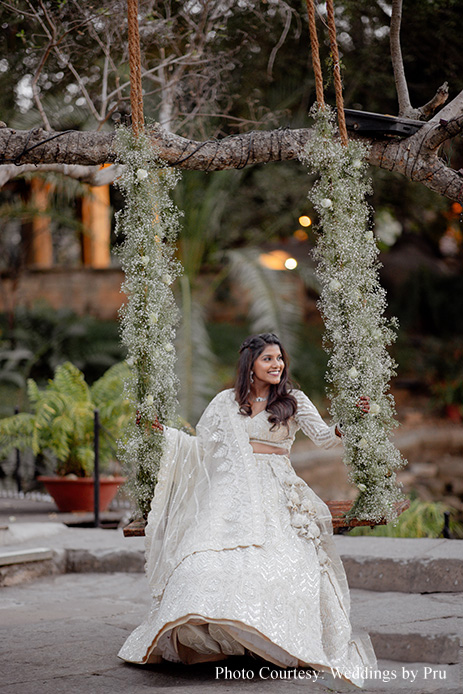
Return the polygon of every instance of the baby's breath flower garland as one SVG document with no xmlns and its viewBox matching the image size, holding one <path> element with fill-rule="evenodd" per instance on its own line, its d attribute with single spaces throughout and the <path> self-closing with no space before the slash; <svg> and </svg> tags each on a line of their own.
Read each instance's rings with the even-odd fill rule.
<svg viewBox="0 0 463 694">
<path fill-rule="evenodd" d="M 178 384 L 174 370 L 175 360 L 174 339 L 179 313 L 173 297 L 171 285 L 181 272 L 181 265 L 174 257 L 175 248 L 174 243 L 178 234 L 180 213 L 171 200 L 169 192 L 176 184 L 180 174 L 174 169 L 165 167 L 154 155 L 152 146 L 144 134 L 136 138 L 128 131 L 122 128 L 117 133 L 117 147 L 118 159 L 124 166 L 118 185 L 125 197 L 125 208 L 117 214 L 116 232 L 123 240 L 118 251 L 126 278 L 121 288 L 129 298 L 121 310 L 121 326 L 122 342 L 127 348 L 127 362 L 131 366 L 132 376 L 126 387 L 128 396 L 133 403 L 134 417 L 121 442 L 121 455 L 129 477 L 129 485 L 143 516 L 148 512 L 157 478 L 164 437 L 156 427 L 156 420 L 163 424 L 172 418 L 176 409 Z"/>
<path fill-rule="evenodd" d="M 328 393 L 331 399 L 330 412 L 335 421 L 341 422 L 345 452 L 344 461 L 348 467 L 351 480 L 360 492 L 349 515 L 378 522 L 382 517 L 392 521 L 396 515 L 394 504 L 403 498 L 394 472 L 406 463 L 388 436 L 396 423 L 393 397 L 389 392 L 389 382 L 396 365 L 386 349 L 395 339 L 396 321 L 387 322 L 384 316 L 386 297 L 378 276 L 378 251 L 369 221 L 370 209 L 365 197 L 370 191 L 370 183 L 366 176 L 366 146 L 351 139 L 345 147 L 335 135 L 335 120 L 332 110 L 315 107 L 312 113 L 315 119 L 314 134 L 300 159 L 320 176 L 308 195 L 320 217 L 321 228 L 315 253 L 318 263 L 317 274 L 322 288 L 319 304 L 326 325 L 325 346 L 330 355 L 327 375 Z M 363 415 L 356 405 L 361 395 L 370 396 L 370 413 Z"/>
</svg>

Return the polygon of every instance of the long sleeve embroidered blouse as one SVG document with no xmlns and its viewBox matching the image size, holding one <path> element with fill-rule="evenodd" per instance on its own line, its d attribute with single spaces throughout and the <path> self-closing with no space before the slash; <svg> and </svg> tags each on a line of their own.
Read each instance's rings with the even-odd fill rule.
<svg viewBox="0 0 463 694">
<path fill-rule="evenodd" d="M 268 421 L 268 413 L 265 409 L 252 417 L 244 417 L 246 429 L 248 433 L 250 442 L 256 442 L 271 445 L 289 451 L 294 441 L 296 433 L 299 429 L 318 446 L 325 448 L 329 448 L 336 445 L 341 441 L 335 433 L 335 426 L 329 426 L 324 422 L 317 409 L 305 394 L 299 390 L 293 390 L 292 395 L 297 399 L 297 413 L 289 420 L 287 425 L 280 425 L 272 430 L 272 426 Z"/>
</svg>

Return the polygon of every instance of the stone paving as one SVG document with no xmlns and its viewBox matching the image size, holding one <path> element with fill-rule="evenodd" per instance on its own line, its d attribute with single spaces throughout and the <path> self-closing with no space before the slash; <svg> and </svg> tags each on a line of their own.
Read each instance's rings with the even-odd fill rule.
<svg viewBox="0 0 463 694">
<path fill-rule="evenodd" d="M 143 538 L 123 538 L 121 530 L 67 528 L 57 516 L 17 514 L 12 521 L 10 506 L 0 500 L 0 573 L 7 583 L 0 590 L 1 694 L 131 694 L 168 689 L 170 694 L 187 691 L 240 692 L 246 687 L 254 693 L 308 690 L 315 693 L 356 691 L 354 687 L 327 674 L 315 681 L 304 669 L 292 674 L 255 659 L 235 659 L 208 665 L 188 666 L 168 664 L 145 667 L 128 665 L 117 658 L 117 652 L 131 630 L 141 622 L 149 603 L 149 593 L 143 573 Z M 463 694 L 463 684 L 460 669 L 463 634 L 463 542 L 455 540 L 395 540 L 388 538 L 355 538 L 338 536 L 336 542 L 344 562 L 352 590 L 352 616 L 354 627 L 370 633 L 380 659 L 378 672 L 368 673 L 365 692 L 442 692 L 446 694 Z M 37 554 L 37 561 L 30 561 L 29 551 Z"/>
<path fill-rule="evenodd" d="M 3 656 L 1 670 L 1 694 L 140 694 L 146 691 L 167 691 L 172 694 L 200 691 L 224 693 L 248 691 L 253 693 L 310 692 L 315 694 L 333 692 L 351 692 L 357 689 L 326 674 L 316 681 L 307 678 L 308 670 L 299 670 L 304 679 L 287 678 L 289 673 L 255 659 L 235 659 L 207 665 L 185 666 L 170 664 L 143 667 L 125 664 L 115 656 L 129 632 L 141 622 L 149 602 L 147 587 L 144 576 L 140 574 L 115 573 L 111 574 L 68 574 L 39 579 L 29 584 L 1 589 L 0 632 Z M 372 673 L 363 691 L 395 694 L 399 691 L 418 693 L 431 692 L 461 694 L 458 665 L 432 665 L 421 662 L 394 662 L 380 661 L 378 673 Z M 353 613 L 363 603 L 361 597 L 353 601 Z"/>
</svg>

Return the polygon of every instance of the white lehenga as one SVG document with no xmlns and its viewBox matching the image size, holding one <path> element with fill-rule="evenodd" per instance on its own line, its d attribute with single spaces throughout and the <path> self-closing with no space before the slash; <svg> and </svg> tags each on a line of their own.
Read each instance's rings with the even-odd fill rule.
<svg viewBox="0 0 463 694">
<path fill-rule="evenodd" d="M 146 531 L 147 575 L 153 595 L 152 607 L 145 621 L 130 635 L 118 655 L 129 662 L 142 664 L 160 660 L 196 662 L 243 654 L 246 649 L 281 667 L 311 666 L 319 670 L 339 669 L 353 683 L 362 686 L 362 669 L 376 667 L 375 657 L 368 636 L 352 638 L 349 617 L 349 594 L 345 573 L 332 538 L 331 516 L 325 503 L 297 476 L 285 454 L 254 454 L 249 441 L 258 439 L 289 450 L 298 427 L 318 444 L 328 447 L 339 442 L 332 429 L 325 424 L 311 402 L 301 391 L 292 391 L 298 401 L 298 412 L 288 425 L 272 431 L 265 411 L 252 418 L 241 416 L 232 390 L 221 392 L 209 406 L 198 424 L 198 437 L 190 437 L 176 430 L 166 429 L 166 448 Z"/>
</svg>

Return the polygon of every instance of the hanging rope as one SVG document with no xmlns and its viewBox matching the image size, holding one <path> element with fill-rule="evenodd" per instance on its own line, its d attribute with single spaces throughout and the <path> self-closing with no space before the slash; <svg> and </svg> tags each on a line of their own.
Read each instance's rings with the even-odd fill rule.
<svg viewBox="0 0 463 694">
<path fill-rule="evenodd" d="M 335 21 L 334 14 L 333 0 L 327 0 L 326 4 L 327 6 L 328 24 L 330 44 L 333 61 L 333 68 L 337 111 L 339 130 L 342 144 L 347 147 L 348 139 L 345 119 L 340 66 L 337 42 Z"/>
<path fill-rule="evenodd" d="M 347 130 L 346 128 L 339 57 L 336 34 L 336 29 L 334 15 L 333 0 L 326 0 L 327 7 L 328 25 L 330 44 L 333 62 L 334 79 L 339 131 L 342 144 L 346 146 L 348 142 Z M 323 79 L 319 51 L 319 45 L 316 27 L 314 0 L 306 0 L 308 15 L 312 57 L 312 61 L 315 79 L 316 91 L 316 100 L 320 107 L 324 108 L 325 104 L 323 90 Z"/>
<path fill-rule="evenodd" d="M 317 102 L 322 109 L 325 106 L 323 89 L 323 78 L 320 60 L 319 47 L 315 18 L 315 10 L 313 0 L 307 0 L 307 7 L 309 23 L 309 29 L 311 46 L 312 62 L 315 77 L 316 97 Z"/>
<path fill-rule="evenodd" d="M 138 17 L 138 0 L 127 0 L 128 36 L 130 76 L 132 121 L 132 129 L 135 136 L 137 137 L 144 127 L 143 102 L 141 75 L 141 56 Z"/>
</svg>

